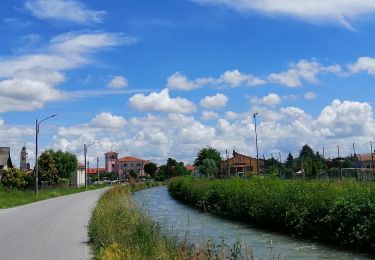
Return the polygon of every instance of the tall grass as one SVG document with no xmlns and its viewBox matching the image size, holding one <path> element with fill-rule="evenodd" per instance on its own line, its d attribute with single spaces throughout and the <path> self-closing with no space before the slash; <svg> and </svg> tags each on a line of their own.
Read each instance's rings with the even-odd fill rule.
<svg viewBox="0 0 375 260">
<path fill-rule="evenodd" d="M 221 216 L 244 220 L 279 231 L 290 233 L 298 237 L 303 237 L 358 249 L 374 253 L 375 249 L 375 184 L 352 182 L 329 182 L 321 181 L 285 180 L 257 178 L 246 180 L 242 179 L 218 180 L 195 179 L 187 176 L 187 178 L 175 178 L 170 182 L 169 191 L 174 197 L 196 207 Z"/>
<path fill-rule="evenodd" d="M 172 259 L 176 257 L 177 252 L 174 240 L 160 235 L 159 229 L 158 225 L 153 222 L 139 211 L 131 200 L 131 192 L 147 187 L 146 184 L 133 184 L 125 186 L 117 186 L 105 193 L 100 199 L 92 214 L 89 224 L 89 236 L 96 258 L 105 259 Z"/>
<path fill-rule="evenodd" d="M 57 197 L 85 191 L 90 190 L 97 189 L 105 187 L 105 185 L 96 185 L 92 186 L 76 188 L 61 188 L 40 190 L 36 196 L 33 190 L 2 190 L 0 187 L 0 208 L 6 208 L 18 206 L 34 202 Z"/>
<path fill-rule="evenodd" d="M 197 246 L 189 245 L 185 242 L 178 242 L 173 236 L 166 236 L 162 235 L 158 224 L 152 221 L 139 210 L 131 200 L 131 193 L 137 190 L 156 185 L 135 184 L 115 187 L 103 194 L 92 214 L 89 224 L 89 235 L 95 259 L 130 259 L 134 260 L 143 259 L 175 259 L 180 260 L 194 259 L 198 260 L 209 259 L 253 259 L 251 249 L 238 241 L 233 245 L 226 245 L 224 240 L 221 244 L 214 244 L 213 240 L 208 240 L 206 244 L 201 246 Z M 278 259 L 278 257 L 270 257 L 270 259 Z"/>
</svg>

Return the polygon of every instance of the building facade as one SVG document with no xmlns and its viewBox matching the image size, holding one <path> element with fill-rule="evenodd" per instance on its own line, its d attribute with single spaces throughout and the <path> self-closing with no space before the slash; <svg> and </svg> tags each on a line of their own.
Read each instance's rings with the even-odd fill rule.
<svg viewBox="0 0 375 260">
<path fill-rule="evenodd" d="M 129 174 L 133 171 L 138 177 L 142 177 L 146 176 L 144 169 L 144 166 L 150 162 L 147 160 L 142 159 L 129 156 L 131 157 L 124 157 L 118 160 L 119 170 L 119 172 L 120 178 L 124 178 L 125 175 Z"/>
<path fill-rule="evenodd" d="M 367 153 L 369 154 L 356 154 L 356 162 L 355 162 L 357 167 L 359 168 L 372 169 L 374 166 L 375 168 L 375 154 Z"/>
<path fill-rule="evenodd" d="M 222 161 L 220 166 L 221 172 L 222 175 L 230 177 L 235 176 L 242 176 L 245 174 L 257 173 L 258 172 L 258 168 L 257 168 L 259 165 L 259 172 L 264 166 L 264 161 L 260 159 L 258 161 L 258 165 L 257 163 L 257 159 L 252 157 L 241 154 L 233 150 L 233 157 L 226 160 Z"/>
<path fill-rule="evenodd" d="M 4 170 L 8 169 L 13 168 L 13 165 L 11 160 L 10 151 L 10 147 L 0 147 L 0 179 L 2 176 L 2 174 Z"/>
</svg>

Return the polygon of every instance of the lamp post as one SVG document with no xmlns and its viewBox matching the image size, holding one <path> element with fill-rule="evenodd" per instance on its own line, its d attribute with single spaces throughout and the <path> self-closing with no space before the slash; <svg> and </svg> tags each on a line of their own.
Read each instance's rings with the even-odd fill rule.
<svg viewBox="0 0 375 260">
<path fill-rule="evenodd" d="M 256 117 L 258 114 L 258 112 L 254 113 L 253 114 L 255 129 L 255 135 L 256 147 L 256 151 L 257 167 L 257 173 L 259 176 L 259 162 L 258 147 L 257 132 L 257 124 Z"/>
<path fill-rule="evenodd" d="M 99 169 L 98 171 L 99 167 L 98 168 L 99 161 L 99 157 L 97 157 L 97 179 L 98 177 L 97 182 L 99 185 Z"/>
<path fill-rule="evenodd" d="M 371 155 L 371 162 L 372 160 L 371 166 L 372 170 L 372 174 L 374 174 L 374 159 L 373 155 L 374 153 L 372 143 L 374 142 L 370 141 Z"/>
<path fill-rule="evenodd" d="M 87 145 L 88 144 L 84 144 L 84 151 L 85 167 L 85 187 L 87 187 L 87 162 L 86 157 L 87 159 L 87 153 L 88 147 L 96 143 L 96 141 L 92 143 L 91 143 Z"/>
<path fill-rule="evenodd" d="M 40 125 L 42 122 L 47 120 L 53 117 L 57 116 L 57 114 L 54 114 L 50 116 L 41 120 L 38 123 L 38 119 L 36 119 L 35 129 L 36 131 L 36 139 L 35 154 L 36 158 L 35 156 L 35 195 L 37 195 L 38 191 L 38 137 L 39 133 Z"/>
</svg>

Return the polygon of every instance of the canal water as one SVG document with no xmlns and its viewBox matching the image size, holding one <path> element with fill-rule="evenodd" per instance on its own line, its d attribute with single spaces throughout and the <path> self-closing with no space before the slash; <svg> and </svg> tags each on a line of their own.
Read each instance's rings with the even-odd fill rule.
<svg viewBox="0 0 375 260">
<path fill-rule="evenodd" d="M 163 186 L 149 189 L 145 189 L 137 192 L 133 195 L 134 202 L 140 207 L 142 211 L 148 214 L 150 218 L 159 223 L 164 233 L 175 236 L 179 239 L 195 245 L 205 244 L 208 240 L 212 240 L 216 244 L 221 244 L 224 237 L 226 245 L 233 245 L 237 240 L 251 249 L 255 259 L 268 259 L 272 258 L 277 259 L 328 259 L 332 260 L 341 259 L 370 259 L 365 256 L 348 252 L 344 252 L 337 249 L 316 244 L 311 242 L 301 241 L 288 236 L 261 230 L 244 223 L 228 220 L 207 214 L 180 203 L 172 198 L 168 192 L 167 187 Z"/>
</svg>

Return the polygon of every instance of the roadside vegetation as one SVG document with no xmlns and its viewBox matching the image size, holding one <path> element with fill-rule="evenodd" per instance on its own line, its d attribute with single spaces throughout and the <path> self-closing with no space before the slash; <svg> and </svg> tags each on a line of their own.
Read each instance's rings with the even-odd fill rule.
<svg viewBox="0 0 375 260">
<path fill-rule="evenodd" d="M 264 178 L 241 179 L 235 178 L 224 180 L 217 180 L 199 179 L 191 177 L 179 177 L 171 180 L 169 186 L 169 190 L 173 197 L 202 210 L 221 216 L 250 222 L 273 230 L 290 233 L 297 237 L 301 237 L 352 248 L 373 253 L 375 252 L 375 183 L 313 181 L 299 180 L 284 180 Z"/>
<path fill-rule="evenodd" d="M 232 246 L 225 245 L 225 241 L 221 244 L 215 244 L 210 239 L 206 244 L 199 248 L 177 240 L 173 235 L 169 236 L 162 235 L 159 225 L 146 216 L 133 202 L 131 198 L 131 193 L 144 188 L 160 185 L 160 183 L 154 182 L 147 182 L 120 186 L 116 186 L 105 193 L 99 200 L 96 207 L 93 211 L 89 224 L 89 237 L 95 259 L 130 259 L 134 260 L 147 259 L 158 259 L 162 260 L 177 259 L 187 260 L 194 259 L 252 259 L 252 253 L 249 247 L 244 246 L 238 241 Z M 277 259 L 276 256 L 271 259 Z"/>
<path fill-rule="evenodd" d="M 64 188 L 46 189 L 40 190 L 36 196 L 33 190 L 29 189 L 23 190 L 11 189 L 13 190 L 4 190 L 0 189 L 0 209 L 13 207 L 22 205 L 34 202 L 43 200 L 57 197 L 76 193 L 91 190 L 102 188 L 107 185 L 94 185 L 92 186 L 76 188 Z"/>
</svg>

